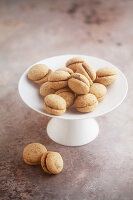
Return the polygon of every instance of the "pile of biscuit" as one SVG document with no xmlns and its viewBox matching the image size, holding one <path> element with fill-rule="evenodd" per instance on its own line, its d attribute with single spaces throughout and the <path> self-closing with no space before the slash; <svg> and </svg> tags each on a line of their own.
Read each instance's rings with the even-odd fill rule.
<svg viewBox="0 0 133 200">
<path fill-rule="evenodd" d="M 50 174 L 58 174 L 62 171 L 63 167 L 63 160 L 61 156 L 58 152 L 47 151 L 46 147 L 43 145 L 39 143 L 31 143 L 26 146 L 23 151 L 23 159 L 26 164 L 31 165 L 37 165 L 41 164 L 42 169 L 47 173 Z"/>
<path fill-rule="evenodd" d="M 107 88 L 105 87 L 113 83 L 117 78 L 117 73 L 114 68 L 108 67 L 101 68 L 95 71 L 93 67 L 88 64 L 84 59 L 79 57 L 76 57 L 71 59 L 66 62 L 66 67 L 58 69 L 54 72 L 45 65 L 43 64 L 39 64 L 35 65 L 29 70 L 28 74 L 28 78 L 34 82 L 38 84 L 42 84 L 40 88 L 40 95 L 44 97 L 44 107 L 46 111 L 50 114 L 57 115 L 61 115 L 70 107 L 74 104 L 76 110 L 83 113 L 92 112 L 97 107 L 98 103 L 103 100 L 107 92 Z"/>
</svg>

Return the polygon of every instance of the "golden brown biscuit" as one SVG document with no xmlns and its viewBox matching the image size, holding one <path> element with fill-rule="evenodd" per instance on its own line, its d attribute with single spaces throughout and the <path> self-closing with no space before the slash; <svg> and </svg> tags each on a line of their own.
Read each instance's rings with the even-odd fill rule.
<svg viewBox="0 0 133 200">
<path fill-rule="evenodd" d="M 53 152 L 47 151 L 49 152 L 44 153 L 41 158 L 41 165 L 44 171 L 49 174 L 58 174 L 62 171 L 63 167 L 63 160 L 61 156 L 58 152 Z"/>
<path fill-rule="evenodd" d="M 74 73 L 70 68 L 68 68 L 64 67 L 64 68 L 57 69 L 56 71 L 64 71 L 69 73 L 70 75 Z"/>
<path fill-rule="evenodd" d="M 60 89 L 66 87 L 68 83 L 68 78 L 69 80 L 70 74 L 68 72 L 62 71 L 54 71 L 56 72 L 52 72 L 48 78 L 48 82 L 49 82 L 51 88 L 56 89 Z"/>
<path fill-rule="evenodd" d="M 63 88 L 54 93 L 56 94 L 62 97 L 63 97 L 66 102 L 66 108 L 68 108 L 73 105 L 75 97 L 75 94 L 68 88 Z"/>
<path fill-rule="evenodd" d="M 95 95 L 88 93 L 90 94 L 82 95 L 78 96 L 75 101 L 74 104 L 77 110 L 77 111 L 82 112 L 86 112 L 84 113 L 89 112 L 93 112 L 91 111 L 95 110 L 96 106 L 98 105 L 98 101 L 96 97 L 95 96 Z"/>
<path fill-rule="evenodd" d="M 33 66 L 28 72 L 28 79 L 29 79 L 35 82 L 35 83 L 39 83 L 38 84 L 46 82 L 48 79 L 48 77 L 52 71 L 52 70 L 49 69 L 46 65 L 42 64 L 37 64 Z"/>
<path fill-rule="evenodd" d="M 99 102 L 103 100 L 107 92 L 107 91 L 106 87 L 102 84 L 98 83 L 94 83 L 90 88 L 90 89 L 89 93 L 94 94 Z"/>
<path fill-rule="evenodd" d="M 84 75 L 77 73 L 73 73 L 68 81 L 68 86 L 71 90 L 77 94 L 87 94 L 89 92 L 90 84 L 88 80 Z"/>
<path fill-rule="evenodd" d="M 44 97 L 50 94 L 54 94 L 57 90 L 51 88 L 49 84 L 49 82 L 45 82 L 47 83 L 43 83 L 40 88 L 40 95 Z"/>
<path fill-rule="evenodd" d="M 80 73 L 83 74 L 89 81 L 91 86 L 93 83 L 93 82 L 96 78 L 96 73 L 94 69 L 89 65 L 87 63 L 83 62 L 82 64 L 77 66 L 77 67 L 76 73 Z"/>
<path fill-rule="evenodd" d="M 48 72 L 44 77 L 45 78 L 40 79 L 42 80 L 33 81 L 38 84 L 42 84 L 48 81 L 48 79 L 49 75 L 53 72 L 52 71 L 50 68 Z"/>
<path fill-rule="evenodd" d="M 40 164 L 41 158 L 41 157 L 47 150 L 45 146 L 39 143 L 30 143 L 32 144 L 28 144 L 24 149 L 23 154 L 23 158 L 25 163 L 31 165 L 36 165 Z"/>
<path fill-rule="evenodd" d="M 117 71 L 113 68 L 109 67 L 105 67 L 103 68 L 99 68 L 101 69 L 97 70 L 96 75 L 97 77 L 95 81 L 96 83 L 100 83 L 106 86 L 107 86 L 113 83 L 117 78 Z"/>
<path fill-rule="evenodd" d="M 54 115 L 59 115 L 63 114 L 66 110 L 66 102 L 61 96 L 54 94 L 49 94 L 51 95 L 47 95 L 44 99 L 44 107 L 47 112 Z"/>
<path fill-rule="evenodd" d="M 86 61 L 82 58 L 80 57 L 76 57 L 74 58 L 73 58 L 67 61 L 66 66 L 67 67 L 71 69 L 72 70 L 74 71 L 72 72 L 76 72 L 78 66 L 84 62 Z"/>
</svg>

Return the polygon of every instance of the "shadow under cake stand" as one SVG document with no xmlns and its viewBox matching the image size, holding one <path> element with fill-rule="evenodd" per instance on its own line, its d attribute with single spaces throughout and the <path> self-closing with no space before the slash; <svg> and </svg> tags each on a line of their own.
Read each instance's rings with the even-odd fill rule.
<svg viewBox="0 0 133 200">
<path fill-rule="evenodd" d="M 54 71 L 59 68 L 64 67 L 67 60 L 74 57 L 82 57 L 96 70 L 100 68 L 108 66 L 112 67 L 116 69 L 118 73 L 118 79 L 111 85 L 107 87 L 107 93 L 103 101 L 99 103 L 97 107 L 93 112 L 89 113 L 80 113 L 75 110 L 73 106 L 66 111 L 63 115 L 57 116 L 51 115 L 45 112 L 44 107 L 44 103 L 43 99 L 39 94 L 39 88 L 40 86 L 27 79 L 27 74 L 29 70 L 33 65 L 29 67 L 23 74 L 20 79 L 18 85 L 19 93 L 23 101 L 32 109 L 39 113 L 47 116 L 52 117 L 47 126 L 47 133 L 50 138 L 57 143 L 68 146 L 80 146 L 88 143 L 92 141 L 97 137 L 99 130 L 98 124 L 94 118 L 105 114 L 113 110 L 120 105 L 126 96 L 128 88 L 127 80 L 124 75 L 117 67 L 106 61 L 98 58 L 89 56 L 81 55 L 63 55 L 49 58 L 40 61 L 34 64 L 34 65 L 40 63 L 45 64 Z"/>
</svg>

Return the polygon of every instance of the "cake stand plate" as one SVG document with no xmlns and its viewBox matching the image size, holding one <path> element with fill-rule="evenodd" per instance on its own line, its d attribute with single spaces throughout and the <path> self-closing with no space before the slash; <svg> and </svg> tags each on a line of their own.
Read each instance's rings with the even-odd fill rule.
<svg viewBox="0 0 133 200">
<path fill-rule="evenodd" d="M 128 86 L 126 78 L 124 75 L 117 67 L 106 61 L 95 57 L 83 55 L 60 55 L 62 56 L 57 56 L 45 59 L 36 63 L 35 63 L 26 70 L 21 77 L 18 85 L 19 93 L 23 101 L 32 109 L 39 113 L 53 118 L 48 122 L 47 130 L 48 136 L 57 143 L 68 146 L 80 146 L 88 143 L 92 141 L 97 137 L 99 130 L 98 124 L 94 118 L 105 114 L 112 111 L 116 108 L 122 103 L 126 96 L 128 90 Z M 97 107 L 93 112 L 89 113 L 80 113 L 75 110 L 73 106 L 67 110 L 64 114 L 60 116 L 56 116 L 48 114 L 44 109 L 44 105 L 43 99 L 39 94 L 39 90 L 40 86 L 27 79 L 27 74 L 30 68 L 34 65 L 40 63 L 45 64 L 54 71 L 59 68 L 64 67 L 67 60 L 68 60 L 74 57 L 82 57 L 96 70 L 100 68 L 108 66 L 116 69 L 118 74 L 118 79 L 112 85 L 107 87 L 107 94 L 102 102 L 99 103 Z"/>
<path fill-rule="evenodd" d="M 47 131 L 48 135 L 51 139 L 57 143 L 68 146 L 80 146 L 88 143 L 95 139 L 97 136 L 99 131 L 99 127 L 98 124 L 95 119 L 74 120 L 65 120 L 53 118 L 49 121 L 47 128 Z"/>
</svg>

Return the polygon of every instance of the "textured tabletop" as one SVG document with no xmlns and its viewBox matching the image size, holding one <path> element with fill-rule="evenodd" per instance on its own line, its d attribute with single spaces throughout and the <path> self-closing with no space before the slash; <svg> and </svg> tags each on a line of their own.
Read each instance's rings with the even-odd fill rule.
<svg viewBox="0 0 133 200">
<path fill-rule="evenodd" d="M 83 200 L 133 200 L 133 86 L 132 82 L 133 78 L 133 0 L 112 0 L 108 1 L 104 0 L 71 0 L 67 1 L 63 0 L 51 0 L 47 1 L 39 0 L 25 0 L 21 1 L 13 0 L 0 1 L 0 200 Z M 82 54 L 94 56 L 105 59 L 119 67 L 125 74 L 128 80 L 129 88 L 127 97 L 123 103 L 114 111 L 101 117 L 97 118 L 100 128 L 99 137 L 91 143 L 81 147 L 67 147 L 56 144 L 48 138 L 46 131 L 47 124 L 50 118 L 41 115 L 33 111 L 24 104 L 19 96 L 17 87 L 20 76 L 31 64 L 44 58 L 63 54 Z M 62 174 L 50 176 L 44 173 L 40 166 L 29 166 L 24 163 L 22 157 L 22 152 L 25 145 L 32 142 L 39 142 L 46 145 L 47 149 L 60 152 L 64 161 L 64 168 Z"/>
</svg>

